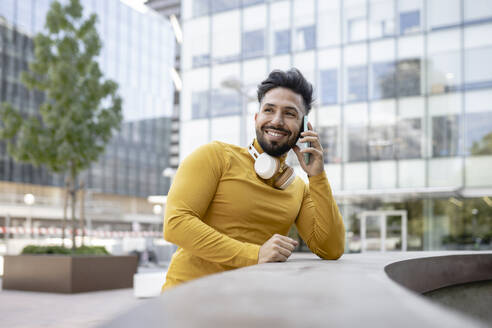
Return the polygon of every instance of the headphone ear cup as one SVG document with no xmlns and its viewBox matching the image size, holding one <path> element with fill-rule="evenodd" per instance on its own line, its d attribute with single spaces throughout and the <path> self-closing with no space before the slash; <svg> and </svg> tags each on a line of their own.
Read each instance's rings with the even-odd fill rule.
<svg viewBox="0 0 492 328">
<path fill-rule="evenodd" d="M 278 176 L 276 178 L 274 182 L 274 184 L 275 188 L 280 189 L 286 189 L 294 180 L 296 175 L 294 171 L 290 166 L 286 166 L 284 171 Z"/>
</svg>

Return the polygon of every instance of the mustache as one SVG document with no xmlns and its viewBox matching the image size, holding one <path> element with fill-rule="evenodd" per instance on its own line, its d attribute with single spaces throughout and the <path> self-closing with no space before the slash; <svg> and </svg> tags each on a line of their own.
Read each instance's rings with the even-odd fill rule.
<svg viewBox="0 0 492 328">
<path fill-rule="evenodd" d="M 275 127 L 271 126 L 267 126 L 263 127 L 263 130 L 269 129 L 278 131 L 283 132 L 289 135 L 292 134 L 289 131 L 282 128 Z"/>
</svg>

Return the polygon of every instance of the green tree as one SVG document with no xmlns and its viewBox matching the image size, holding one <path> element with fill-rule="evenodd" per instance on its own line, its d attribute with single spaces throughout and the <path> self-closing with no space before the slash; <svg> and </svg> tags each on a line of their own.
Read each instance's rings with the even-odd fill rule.
<svg viewBox="0 0 492 328">
<path fill-rule="evenodd" d="M 473 155 L 488 155 L 492 154 L 492 132 L 491 132 L 487 134 L 481 139 L 481 140 L 473 142 L 473 144 L 470 150 L 472 156 Z"/>
<path fill-rule="evenodd" d="M 63 6 L 57 1 L 53 2 L 46 17 L 45 32 L 37 34 L 34 39 L 34 59 L 29 65 L 30 71 L 21 73 L 21 81 L 27 88 L 39 90 L 45 93 L 46 99 L 39 109 L 39 114 L 31 115 L 24 113 L 6 103 L 0 106 L 0 140 L 6 140 L 8 153 L 17 161 L 39 165 L 43 165 L 53 172 L 66 175 L 68 182 L 65 188 L 71 197 L 72 247 L 75 248 L 76 217 L 75 219 L 76 196 L 79 185 L 79 174 L 97 160 L 104 151 L 114 132 L 120 128 L 122 117 L 121 110 L 122 100 L 117 94 L 118 85 L 114 81 L 105 80 L 96 60 L 102 45 L 96 29 L 97 16 L 93 14 L 85 20 L 83 16 L 83 8 L 78 0 L 72 0 Z"/>
</svg>

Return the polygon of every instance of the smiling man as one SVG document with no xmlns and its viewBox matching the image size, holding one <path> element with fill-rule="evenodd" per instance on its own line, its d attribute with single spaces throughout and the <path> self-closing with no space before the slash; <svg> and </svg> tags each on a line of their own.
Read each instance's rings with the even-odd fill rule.
<svg viewBox="0 0 492 328">
<path fill-rule="evenodd" d="M 297 241 L 286 236 L 291 226 L 295 224 L 301 237 L 313 253 L 324 259 L 338 259 L 344 252 L 345 228 L 324 170 L 323 152 L 318 135 L 308 123 L 308 131 L 303 131 L 303 120 L 311 108 L 313 87 L 296 68 L 285 72 L 274 70 L 258 87 L 259 110 L 255 115 L 256 139 L 246 148 L 215 141 L 199 148 L 185 159 L 180 166 L 168 195 L 164 221 L 164 238 L 179 246 L 171 261 L 163 291 L 184 282 L 210 274 L 265 262 L 282 262 L 287 260 L 297 245 Z M 303 182 L 285 162 L 287 152 L 292 149 L 296 153 L 301 168 L 308 174 L 309 186 Z M 310 146 L 301 150 L 295 143 L 310 143 Z M 309 162 L 305 163 L 303 154 L 309 154 Z"/>
</svg>

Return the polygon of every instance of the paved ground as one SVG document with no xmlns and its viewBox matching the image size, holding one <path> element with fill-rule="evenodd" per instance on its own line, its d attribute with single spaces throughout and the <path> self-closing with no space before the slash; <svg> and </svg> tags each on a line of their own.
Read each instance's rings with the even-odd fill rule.
<svg viewBox="0 0 492 328">
<path fill-rule="evenodd" d="M 96 327 L 106 322 L 115 316 L 137 305 L 146 303 L 147 299 L 138 299 L 133 296 L 133 289 L 121 289 L 119 290 L 105 291 L 75 294 L 71 295 L 48 293 L 0 290 L 0 326 L 12 328 L 47 327 L 69 327 L 73 328 L 82 327 Z"/>
</svg>

